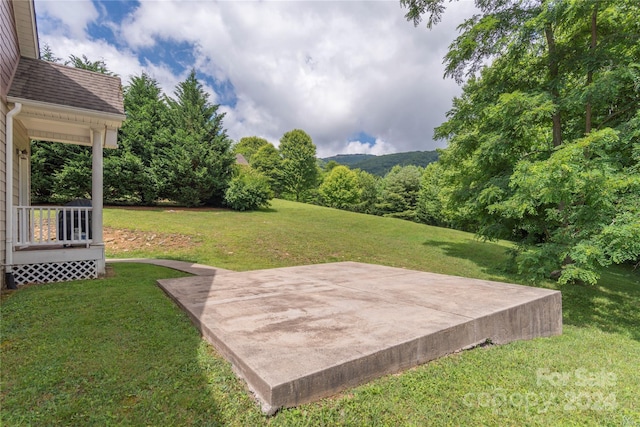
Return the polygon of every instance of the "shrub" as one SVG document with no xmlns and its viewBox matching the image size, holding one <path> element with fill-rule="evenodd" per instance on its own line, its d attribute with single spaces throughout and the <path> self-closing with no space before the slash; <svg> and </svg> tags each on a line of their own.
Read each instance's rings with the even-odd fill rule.
<svg viewBox="0 0 640 427">
<path fill-rule="evenodd" d="M 358 177 L 357 173 L 342 165 L 339 165 L 332 168 L 319 188 L 319 192 L 323 199 L 326 206 L 342 209 L 347 209 L 359 202 L 362 191 L 359 186 Z"/>
<path fill-rule="evenodd" d="M 263 207 L 267 207 L 270 205 L 269 201 L 273 198 L 273 194 L 269 185 L 268 178 L 253 169 L 247 168 L 241 168 L 240 172 L 232 179 L 228 188 L 225 193 L 224 199 L 227 206 L 237 211 L 255 210 Z"/>
</svg>

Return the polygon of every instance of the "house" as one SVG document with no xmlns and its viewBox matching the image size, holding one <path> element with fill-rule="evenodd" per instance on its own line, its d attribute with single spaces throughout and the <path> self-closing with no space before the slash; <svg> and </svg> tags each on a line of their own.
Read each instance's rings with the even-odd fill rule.
<svg viewBox="0 0 640 427">
<path fill-rule="evenodd" d="M 242 166 L 249 166 L 249 163 L 243 155 L 238 153 L 238 154 L 235 155 L 236 159 L 236 164 Z"/>
<path fill-rule="evenodd" d="M 125 118 L 121 83 L 119 78 L 51 63 L 40 59 L 38 38 L 33 0 L 0 0 L 0 238 L 2 242 L 0 249 L 0 278 L 2 287 L 25 283 L 62 281 L 96 277 L 104 273 L 105 265 L 104 245 L 102 236 L 103 148 L 117 148 L 117 131 Z M 32 206 L 30 194 L 30 140 L 37 140 L 92 146 L 92 201 L 78 206 Z"/>
</svg>

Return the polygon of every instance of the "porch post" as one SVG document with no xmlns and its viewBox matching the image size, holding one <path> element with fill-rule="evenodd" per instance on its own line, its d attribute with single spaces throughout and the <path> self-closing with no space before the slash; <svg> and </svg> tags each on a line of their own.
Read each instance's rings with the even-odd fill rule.
<svg viewBox="0 0 640 427">
<path fill-rule="evenodd" d="M 91 247 L 100 247 L 102 250 L 102 256 L 97 265 L 98 275 L 105 275 L 105 259 L 103 237 L 103 139 L 107 130 L 102 130 L 92 130 L 92 243 Z"/>
</svg>

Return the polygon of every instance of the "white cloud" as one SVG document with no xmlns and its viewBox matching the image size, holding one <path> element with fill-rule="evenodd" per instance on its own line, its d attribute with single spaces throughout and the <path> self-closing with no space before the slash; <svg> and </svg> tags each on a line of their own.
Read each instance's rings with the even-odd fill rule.
<svg viewBox="0 0 640 427">
<path fill-rule="evenodd" d="M 41 0 L 37 2 L 36 12 L 40 23 L 40 19 L 49 18 L 49 23 L 48 28 L 39 28 L 40 31 L 44 30 L 48 33 L 66 34 L 74 38 L 83 38 L 88 24 L 96 20 L 99 16 L 98 12 L 91 1 L 68 1 L 46 0 Z"/>
<path fill-rule="evenodd" d="M 427 150 L 443 144 L 431 141 L 433 128 L 443 121 L 452 97 L 461 91 L 454 82 L 442 80 L 442 59 L 455 35 L 454 27 L 473 13 L 473 1 L 451 2 L 441 24 L 432 31 L 415 27 L 404 19 L 404 11 L 396 1 L 384 2 L 357 1 L 347 2 L 181 2 L 168 0 L 160 2 L 144 1 L 120 23 L 111 23 L 124 50 L 79 35 L 92 15 L 81 15 L 76 29 L 57 39 L 65 48 L 49 42 L 57 56 L 83 53 L 92 58 L 104 58 L 110 68 L 125 78 L 144 70 L 156 79 L 167 94 L 172 95 L 175 84 L 184 79 L 191 67 L 219 81 L 229 81 L 233 86 L 237 100 L 235 107 L 224 106 L 220 109 L 226 112 L 225 126 L 233 139 L 254 135 L 276 142 L 288 130 L 299 128 L 310 134 L 323 155 L 361 151 L 381 154 L 393 151 Z M 169 42 L 187 43 L 194 46 L 194 64 L 184 64 L 184 70 L 176 73 L 168 64 L 140 62 L 137 55 L 141 49 L 162 48 Z M 364 132 L 377 138 L 375 145 L 349 141 L 349 136 Z M 48 11 L 66 2 L 46 2 Z M 205 87 L 216 103 L 214 88 Z M 58 17 L 61 11 L 49 12 Z"/>
<path fill-rule="evenodd" d="M 376 141 L 371 145 L 367 143 L 358 141 L 352 141 L 348 142 L 342 154 L 366 154 L 381 155 L 393 153 L 397 151 L 395 147 L 388 143 L 380 139 L 376 139 Z M 330 157 L 332 154 L 322 155 L 321 157 Z"/>
</svg>

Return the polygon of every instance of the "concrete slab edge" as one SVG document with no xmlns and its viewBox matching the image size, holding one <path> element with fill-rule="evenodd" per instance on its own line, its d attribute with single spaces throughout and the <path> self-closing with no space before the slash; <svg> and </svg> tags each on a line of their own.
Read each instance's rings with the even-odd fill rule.
<svg viewBox="0 0 640 427">
<path fill-rule="evenodd" d="M 419 337 L 353 360 L 348 361 L 335 366 L 328 370 L 319 371 L 287 383 L 274 386 L 270 394 L 271 398 L 267 403 L 273 412 L 282 407 L 292 407 L 336 394 L 344 390 L 363 384 L 379 377 L 399 372 L 460 351 L 473 348 L 488 341 L 494 344 L 504 344 L 515 341 L 558 335 L 562 334 L 562 325 L 561 310 L 546 309 L 551 305 L 561 304 L 561 295 L 559 291 L 530 302 L 506 309 L 481 318 L 474 319 L 428 335 Z M 514 319 L 529 318 L 532 322 L 518 323 L 508 323 L 514 327 L 503 329 L 499 325 Z M 523 315 L 521 311 L 530 311 L 529 315 Z M 352 379 L 344 382 L 345 377 Z"/>
<path fill-rule="evenodd" d="M 177 279 L 161 279 L 156 282 L 169 298 L 175 302 L 180 309 L 186 313 L 203 338 L 209 343 L 230 363 L 232 368 L 236 375 L 243 379 L 248 388 L 261 408 L 262 412 L 266 415 L 274 415 L 281 406 L 273 406 L 268 402 L 272 401 L 271 388 L 266 382 L 225 344 L 223 340 L 219 339 L 215 332 L 200 321 L 199 317 L 194 314 L 170 292 L 169 287 Z"/>
<path fill-rule="evenodd" d="M 194 263 L 183 261 L 162 259 L 142 258 L 119 258 L 115 259 L 107 259 L 106 263 L 135 263 L 150 264 L 168 268 L 198 276 L 211 276 L 221 274 L 234 273 L 234 271 L 201 264 Z"/>
</svg>

